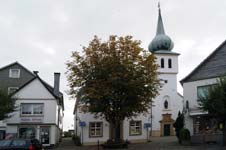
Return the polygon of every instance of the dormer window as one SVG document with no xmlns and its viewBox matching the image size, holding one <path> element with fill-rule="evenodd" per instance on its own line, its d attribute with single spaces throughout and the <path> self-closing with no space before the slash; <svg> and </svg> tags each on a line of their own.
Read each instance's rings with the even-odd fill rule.
<svg viewBox="0 0 226 150">
<path fill-rule="evenodd" d="M 9 72 L 9 78 L 20 78 L 20 69 L 10 69 Z"/>
<path fill-rule="evenodd" d="M 9 95 L 15 92 L 18 88 L 19 87 L 8 87 L 8 95 Z"/>
<path fill-rule="evenodd" d="M 168 59 L 168 68 L 172 68 L 172 59 Z"/>
<path fill-rule="evenodd" d="M 161 68 L 164 68 L 164 60 L 165 59 L 161 58 Z"/>
</svg>

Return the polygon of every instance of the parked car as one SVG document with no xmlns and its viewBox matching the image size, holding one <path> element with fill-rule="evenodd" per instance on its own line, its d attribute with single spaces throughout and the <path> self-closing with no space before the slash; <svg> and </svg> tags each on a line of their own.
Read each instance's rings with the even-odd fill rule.
<svg viewBox="0 0 226 150">
<path fill-rule="evenodd" d="M 6 140 L 1 140 L 0 143 L 0 150 L 44 150 L 41 143 L 40 144 L 39 140 L 35 139 L 8 139 Z"/>
</svg>

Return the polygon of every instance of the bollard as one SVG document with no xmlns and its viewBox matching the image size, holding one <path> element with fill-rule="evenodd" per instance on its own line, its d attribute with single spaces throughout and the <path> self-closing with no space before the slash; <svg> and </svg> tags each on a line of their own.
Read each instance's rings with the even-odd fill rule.
<svg viewBox="0 0 226 150">
<path fill-rule="evenodd" d="M 99 139 L 98 141 L 98 150 L 99 150 Z"/>
</svg>

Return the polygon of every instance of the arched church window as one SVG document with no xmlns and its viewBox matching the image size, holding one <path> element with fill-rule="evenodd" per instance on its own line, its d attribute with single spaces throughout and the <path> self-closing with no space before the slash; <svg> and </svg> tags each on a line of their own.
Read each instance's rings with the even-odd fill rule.
<svg viewBox="0 0 226 150">
<path fill-rule="evenodd" d="M 172 59 L 168 59 L 168 68 L 172 68 Z"/>
<path fill-rule="evenodd" d="M 165 59 L 161 58 L 161 68 L 164 68 L 164 60 Z"/>
<path fill-rule="evenodd" d="M 167 109 L 168 109 L 168 101 L 166 99 L 164 102 L 164 108 Z"/>
</svg>

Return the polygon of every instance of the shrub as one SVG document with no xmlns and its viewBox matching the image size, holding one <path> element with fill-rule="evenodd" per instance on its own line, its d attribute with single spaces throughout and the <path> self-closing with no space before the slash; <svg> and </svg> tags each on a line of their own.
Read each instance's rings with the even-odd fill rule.
<svg viewBox="0 0 226 150">
<path fill-rule="evenodd" d="M 184 141 L 189 140 L 191 139 L 190 132 L 188 129 L 184 128 L 183 127 L 180 131 L 179 136 L 180 140 Z"/>
<path fill-rule="evenodd" d="M 74 142 L 76 146 L 81 146 L 82 144 L 81 145 L 81 140 L 79 136 L 73 135 L 72 139 Z"/>
</svg>

